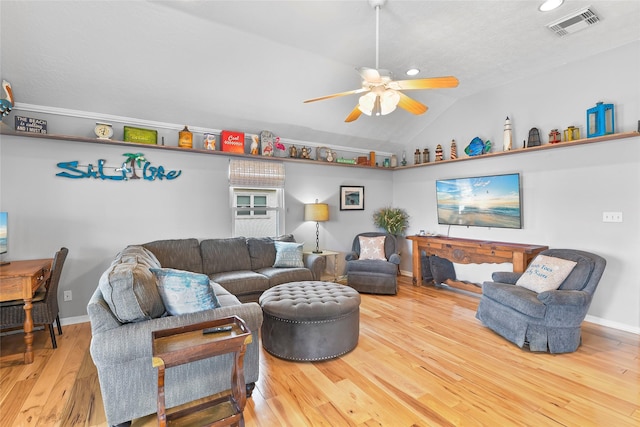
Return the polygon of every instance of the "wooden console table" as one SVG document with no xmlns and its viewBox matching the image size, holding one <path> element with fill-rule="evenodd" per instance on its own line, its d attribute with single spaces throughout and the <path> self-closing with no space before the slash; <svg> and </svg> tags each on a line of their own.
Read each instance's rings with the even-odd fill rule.
<svg viewBox="0 0 640 427">
<path fill-rule="evenodd" d="M 513 272 L 524 272 L 533 258 L 542 251 L 548 249 L 548 246 L 479 240 L 446 237 L 442 236 L 407 236 L 407 239 L 412 241 L 413 253 L 412 259 L 413 265 L 413 285 L 422 284 L 421 251 L 425 251 L 427 256 L 434 255 L 447 259 L 455 263 L 467 264 L 474 263 L 513 263 Z M 448 284 L 454 287 L 461 287 L 466 290 L 481 292 L 480 288 L 474 286 L 470 287 L 463 282 L 448 281 Z"/>
<path fill-rule="evenodd" d="M 181 418 L 186 424 L 213 427 L 232 425 L 244 426 L 243 412 L 246 402 L 246 389 L 244 375 L 244 357 L 246 346 L 252 342 L 252 336 L 244 321 L 235 316 L 169 329 L 152 331 L 152 366 L 158 368 L 158 394 L 157 398 L 158 412 L 158 426 L 163 427 Z M 165 405 L 165 369 L 227 353 L 234 353 L 234 360 L 230 380 L 230 392 L 223 396 L 191 406 L 176 408 L 169 414 Z M 230 329 L 208 334 L 203 333 L 204 329 L 226 327 Z"/>
<path fill-rule="evenodd" d="M 31 312 L 32 308 L 32 298 L 37 289 L 45 283 L 49 278 L 51 273 L 52 259 L 40 259 L 38 260 L 24 260 L 12 261 L 8 264 L 0 266 L 0 302 L 23 299 L 24 300 L 25 320 L 24 319 L 25 346 L 24 363 L 28 364 L 32 363 L 34 359 L 33 348 L 33 321 Z"/>
</svg>

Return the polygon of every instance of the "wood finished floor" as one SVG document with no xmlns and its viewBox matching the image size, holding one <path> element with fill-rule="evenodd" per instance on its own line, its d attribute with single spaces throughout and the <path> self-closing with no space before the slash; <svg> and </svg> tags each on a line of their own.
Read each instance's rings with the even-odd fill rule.
<svg viewBox="0 0 640 427">
<path fill-rule="evenodd" d="M 474 317 L 478 299 L 462 293 L 429 287 L 412 287 L 408 278 L 402 277 L 398 296 L 362 295 L 360 337 L 358 348 L 341 358 L 318 363 L 296 363 L 283 361 L 261 351 L 261 377 L 245 411 L 246 426 L 612 426 L 640 426 L 640 336 L 588 323 L 583 323 L 583 344 L 576 353 L 561 355 L 538 354 L 517 348 L 481 325 Z M 3 336 L 0 341 L 0 426 L 106 426 L 97 376 L 89 355 L 90 327 L 87 323 L 65 326 L 56 350 L 52 350 L 47 330 L 35 334 L 35 362 L 30 365 L 22 365 L 22 335 Z M 133 421 L 135 426 L 155 426 L 155 418 L 151 416 Z"/>
</svg>

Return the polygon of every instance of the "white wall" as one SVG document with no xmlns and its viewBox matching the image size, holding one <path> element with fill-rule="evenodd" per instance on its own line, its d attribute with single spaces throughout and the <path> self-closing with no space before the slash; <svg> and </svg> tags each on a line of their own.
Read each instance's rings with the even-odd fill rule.
<svg viewBox="0 0 640 427">
<path fill-rule="evenodd" d="M 640 331 L 640 279 L 637 266 L 640 253 L 640 195 L 640 137 L 620 140 L 447 164 L 437 165 L 394 172 L 394 204 L 408 208 L 412 217 L 412 234 L 422 229 L 443 234 L 447 234 L 447 227 L 438 225 L 435 210 L 435 179 L 512 172 L 521 172 L 524 226 L 521 230 L 451 227 L 450 236 L 548 245 L 553 248 L 565 247 L 593 251 L 607 259 L 608 264 L 589 312 L 590 316 Z M 542 141 L 547 143 L 549 130 L 556 128 L 561 131 L 570 125 L 580 126 L 581 134 L 585 138 L 586 110 L 599 101 L 615 104 L 616 132 L 637 131 L 640 114 L 640 42 L 636 42 L 583 62 L 565 65 L 550 73 L 523 81 L 509 83 L 500 89 L 476 95 L 459 102 L 442 115 L 437 122 L 406 149 L 412 153 L 415 146 L 428 147 L 433 154 L 437 143 L 442 144 L 448 159 L 451 138 L 457 141 L 459 156 L 464 156 L 463 150 L 475 135 L 494 142 L 493 152 L 502 150 L 502 133 L 505 116 L 512 118 L 517 146 L 521 147 L 531 127 L 539 127 Z M 459 277 L 480 283 L 488 279 L 497 266 L 455 266 Z M 624 223 L 602 223 L 602 211 L 622 211 Z M 409 257 L 404 257 L 402 269 L 411 270 Z"/>
</svg>

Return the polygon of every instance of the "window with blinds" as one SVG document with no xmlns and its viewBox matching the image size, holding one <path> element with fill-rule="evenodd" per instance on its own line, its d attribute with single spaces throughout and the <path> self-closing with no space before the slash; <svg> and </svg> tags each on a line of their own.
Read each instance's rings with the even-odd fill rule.
<svg viewBox="0 0 640 427">
<path fill-rule="evenodd" d="M 240 160 L 230 159 L 229 176 L 232 214 L 232 236 L 257 237 L 267 237 L 280 235 L 285 228 L 284 219 L 284 192 L 285 172 L 283 163 L 271 161 L 247 160 Z"/>
</svg>

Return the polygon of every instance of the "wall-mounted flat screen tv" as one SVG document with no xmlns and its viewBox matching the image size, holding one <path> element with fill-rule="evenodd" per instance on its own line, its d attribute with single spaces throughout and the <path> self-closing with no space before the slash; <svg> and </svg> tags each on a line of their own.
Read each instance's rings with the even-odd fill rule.
<svg viewBox="0 0 640 427">
<path fill-rule="evenodd" d="M 439 224 L 469 226 L 522 229 L 522 209 L 519 172 L 511 174 L 493 175 L 440 180 L 436 180 L 437 215 Z"/>
</svg>

